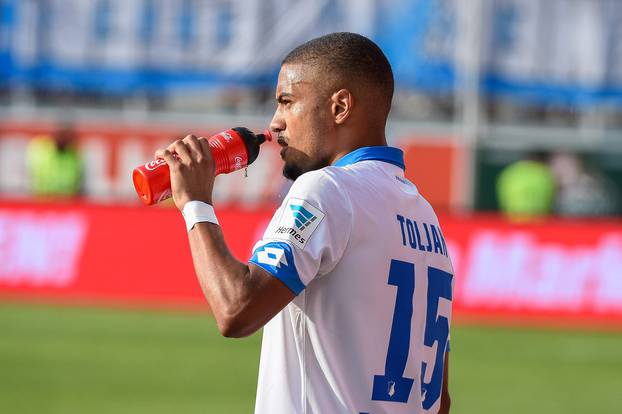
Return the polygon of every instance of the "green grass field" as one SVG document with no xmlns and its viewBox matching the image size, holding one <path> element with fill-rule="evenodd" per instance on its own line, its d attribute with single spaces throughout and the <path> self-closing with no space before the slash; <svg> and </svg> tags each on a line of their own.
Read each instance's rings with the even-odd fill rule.
<svg viewBox="0 0 622 414">
<path fill-rule="evenodd" d="M 244 340 L 223 339 L 219 336 L 210 315 L 191 313 L 173 313 L 25 305 L 0 302 L 0 413 L 133 413 L 252 413 L 259 354 L 260 334 Z M 459 414 L 501 413 L 505 414 L 548 413 L 622 413 L 622 334 L 456 326 L 452 332 L 450 386 L 453 401 L 452 412 Z"/>
</svg>

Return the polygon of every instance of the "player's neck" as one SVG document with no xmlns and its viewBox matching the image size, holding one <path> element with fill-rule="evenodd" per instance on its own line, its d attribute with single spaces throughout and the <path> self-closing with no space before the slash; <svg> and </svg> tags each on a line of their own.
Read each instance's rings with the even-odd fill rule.
<svg viewBox="0 0 622 414">
<path fill-rule="evenodd" d="M 367 132 L 364 134 L 358 134 L 350 139 L 346 139 L 342 140 L 343 144 L 336 152 L 330 163 L 332 165 L 338 160 L 348 154 L 360 148 L 374 146 L 387 146 L 386 138 L 383 131 L 380 133 L 375 133 Z"/>
</svg>

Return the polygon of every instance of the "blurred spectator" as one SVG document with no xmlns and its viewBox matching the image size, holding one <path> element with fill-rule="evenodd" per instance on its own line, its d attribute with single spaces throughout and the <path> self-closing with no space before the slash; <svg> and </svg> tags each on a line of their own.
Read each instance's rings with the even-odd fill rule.
<svg viewBox="0 0 622 414">
<path fill-rule="evenodd" d="M 27 149 L 27 165 L 31 181 L 31 188 L 33 195 L 41 197 L 52 196 L 59 196 L 66 197 L 79 195 L 81 189 L 83 165 L 81 157 L 76 147 L 76 134 L 72 127 L 67 125 L 60 128 L 53 136 L 45 135 L 34 137 L 30 142 Z"/>
<path fill-rule="evenodd" d="M 616 187 L 602 175 L 595 171 L 587 169 L 581 158 L 576 154 L 562 152 L 552 155 L 550 166 L 558 184 L 558 191 L 555 203 L 555 210 L 557 214 L 564 216 L 592 216 L 611 215 L 616 213 L 619 200 Z"/>
<path fill-rule="evenodd" d="M 546 162 L 546 154 L 540 153 L 534 153 L 527 159 L 514 162 L 503 169 L 497 181 L 497 194 L 500 207 L 502 212 L 511 218 L 520 220 L 544 216 L 551 212 L 555 193 L 555 179 L 551 170 Z"/>
</svg>

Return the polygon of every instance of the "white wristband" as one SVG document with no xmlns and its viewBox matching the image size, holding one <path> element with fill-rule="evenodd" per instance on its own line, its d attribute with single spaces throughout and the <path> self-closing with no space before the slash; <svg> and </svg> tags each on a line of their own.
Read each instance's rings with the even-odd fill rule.
<svg viewBox="0 0 622 414">
<path fill-rule="evenodd" d="M 194 200 L 186 203 L 183 208 L 182 214 L 186 223 L 186 227 L 188 232 L 193 228 L 196 223 L 203 222 L 208 222 L 219 225 L 219 223 L 215 214 L 213 206 L 204 202 Z"/>
</svg>

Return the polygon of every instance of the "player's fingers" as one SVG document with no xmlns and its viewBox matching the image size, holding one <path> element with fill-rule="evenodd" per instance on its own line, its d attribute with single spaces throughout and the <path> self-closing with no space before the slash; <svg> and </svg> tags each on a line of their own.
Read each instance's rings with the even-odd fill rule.
<svg viewBox="0 0 622 414">
<path fill-rule="evenodd" d="M 165 151 L 169 151 L 168 148 L 160 148 L 155 151 L 154 158 L 157 159 L 164 159 L 164 155 L 163 157 Z"/>
<path fill-rule="evenodd" d="M 184 164 L 189 164 L 192 160 L 192 156 L 189 149 L 186 144 L 186 143 L 181 140 L 178 140 L 169 146 L 169 152 L 171 149 L 174 151 Z"/>
<path fill-rule="evenodd" d="M 194 160 L 199 163 L 203 162 L 205 155 L 197 137 L 193 135 L 187 135 L 183 140 L 186 145 L 190 151 Z"/>
<path fill-rule="evenodd" d="M 208 155 L 211 159 L 211 149 L 209 145 L 209 142 L 207 138 L 206 138 L 203 137 L 198 140 L 200 146 L 201 146 L 203 153 L 204 154 Z"/>
<path fill-rule="evenodd" d="M 168 149 L 160 149 L 156 151 L 156 158 L 163 159 L 164 159 L 169 166 L 169 168 L 174 168 L 181 164 L 180 160 Z"/>
</svg>

